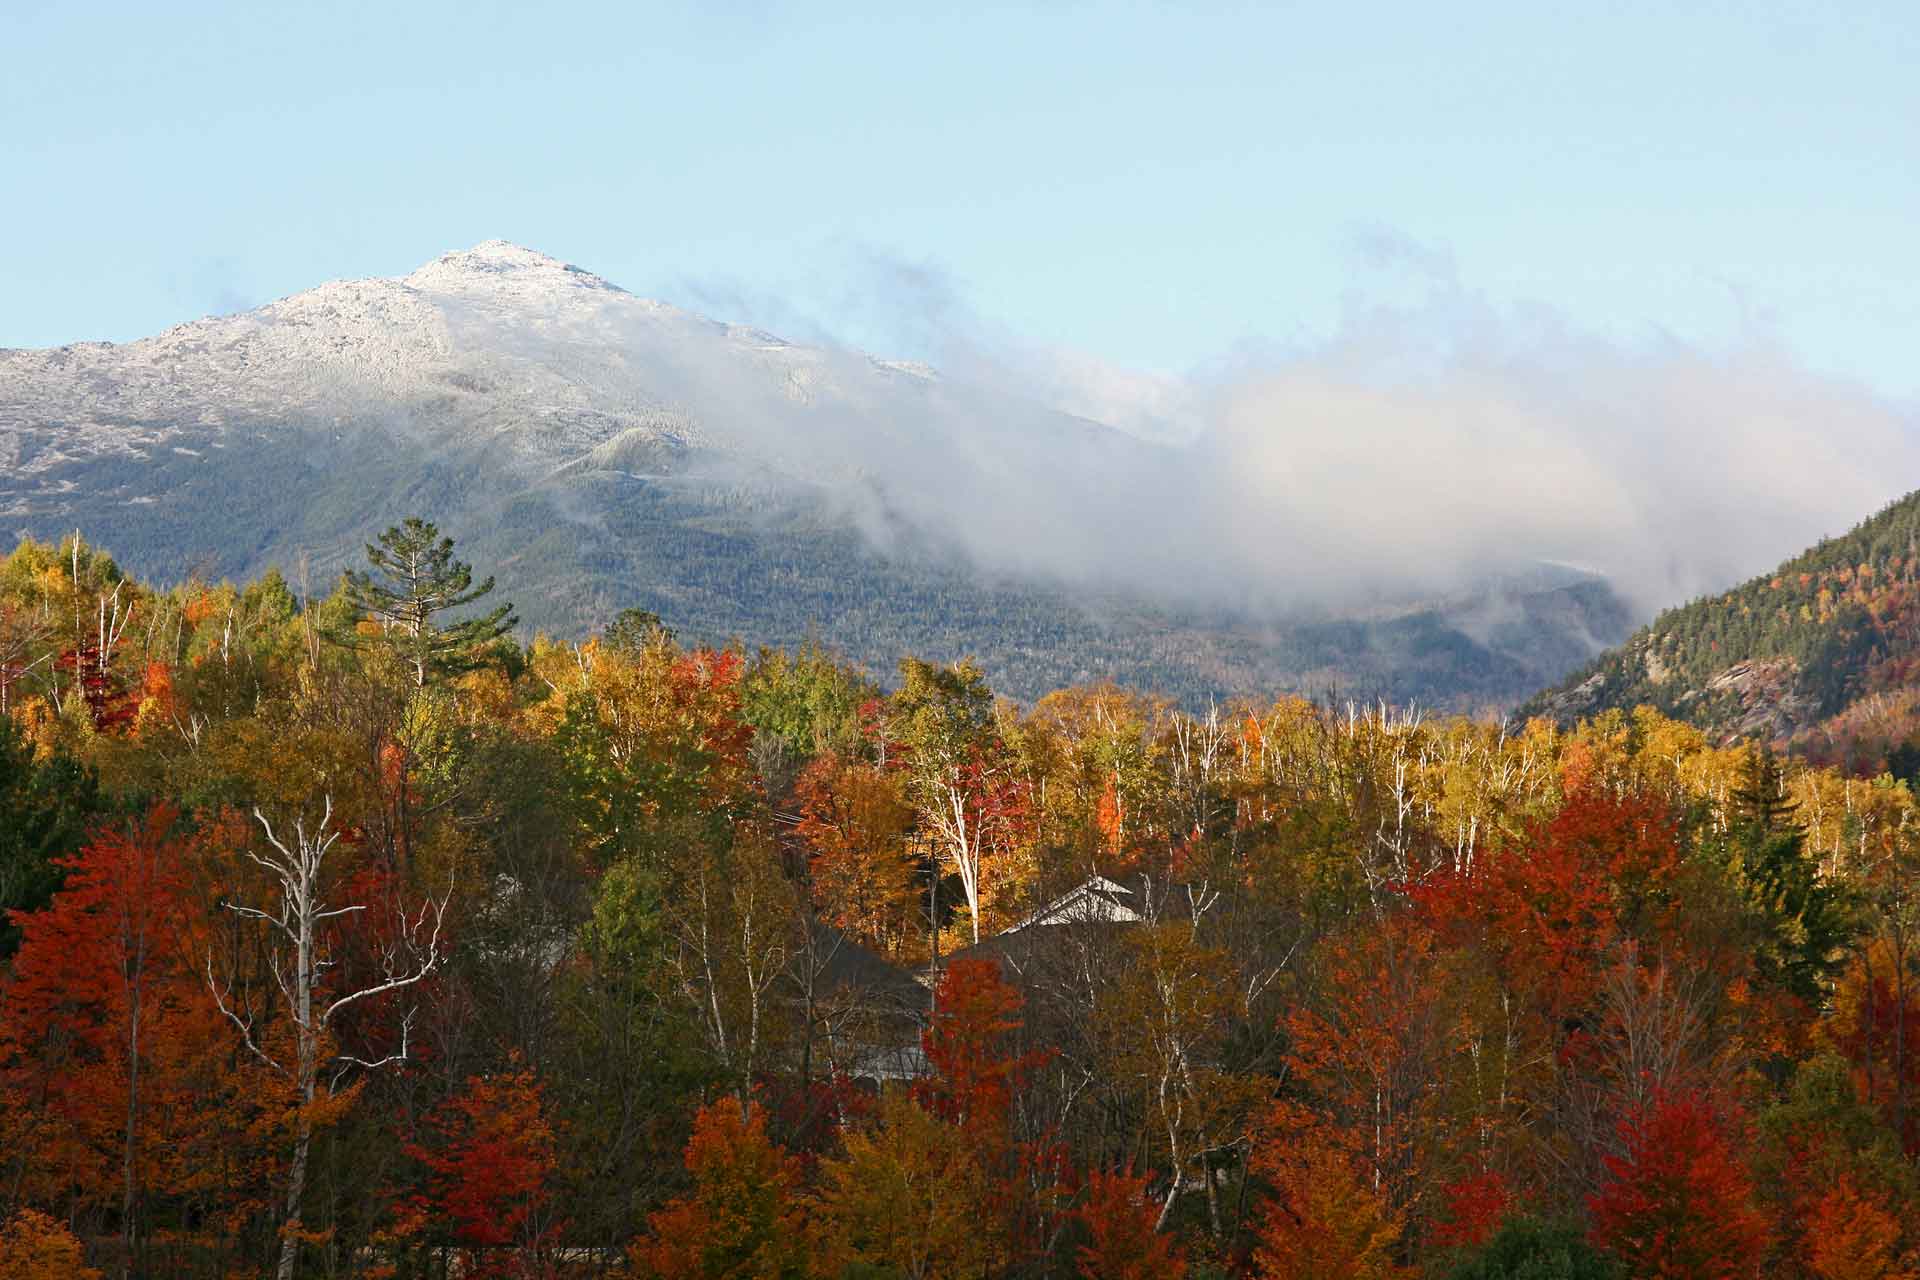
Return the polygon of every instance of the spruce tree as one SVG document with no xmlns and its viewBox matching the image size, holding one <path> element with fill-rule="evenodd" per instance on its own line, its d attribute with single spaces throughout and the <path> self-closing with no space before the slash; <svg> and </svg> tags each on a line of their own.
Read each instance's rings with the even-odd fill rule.
<svg viewBox="0 0 1920 1280">
<path fill-rule="evenodd" d="M 1781 763 L 1764 747 L 1750 754 L 1743 783 L 1732 795 L 1731 842 L 1738 859 L 1739 874 L 1756 928 L 1755 961 L 1759 976 L 1810 1002 L 1819 1002 L 1823 988 L 1854 928 L 1852 906 L 1843 890 L 1823 875 L 1805 847 L 1805 833 L 1796 821 L 1797 804 L 1786 798 Z"/>
<path fill-rule="evenodd" d="M 1734 825 L 1775 833 L 1794 829 L 1794 816 L 1799 805 L 1786 797 L 1783 766 L 1770 748 L 1762 746 L 1750 752 L 1744 766 L 1741 784 L 1731 794 Z"/>
<path fill-rule="evenodd" d="M 601 635 L 601 643 L 609 649 L 632 654 L 639 654 L 650 644 L 662 640 L 671 641 L 676 637 L 673 629 L 667 626 L 657 613 L 635 607 L 630 607 L 620 611 Z"/>
</svg>

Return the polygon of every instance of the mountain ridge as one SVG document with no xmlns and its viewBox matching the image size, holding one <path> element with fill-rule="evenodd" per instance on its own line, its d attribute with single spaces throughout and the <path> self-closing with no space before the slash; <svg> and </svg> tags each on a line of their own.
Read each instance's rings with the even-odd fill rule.
<svg viewBox="0 0 1920 1280">
<path fill-rule="evenodd" d="M 1887 505 L 1842 535 L 1828 537 L 1777 567 L 1725 591 L 1666 610 L 1623 643 L 1522 704 L 1518 713 L 1543 715 L 1564 723 L 1644 704 L 1697 725 L 1720 739 L 1757 738 L 1826 759 L 1869 763 L 1920 730 L 1920 701 L 1912 687 L 1920 671 L 1920 490 Z"/>
<path fill-rule="evenodd" d="M 1193 576 L 1178 549 L 1155 545 L 1118 498 L 1177 474 L 1178 448 L 909 363 L 800 343 L 635 295 L 581 267 L 507 241 L 482 241 L 396 277 L 331 281 L 236 315 L 199 318 L 133 342 L 0 351 L 0 530 L 47 539 L 79 527 L 145 575 L 254 574 L 271 562 L 325 578 L 356 561 L 362 541 L 405 513 L 433 517 L 498 574 L 531 625 L 579 634 L 628 604 L 658 611 L 691 637 L 791 644 L 815 635 L 882 669 L 904 650 L 949 657 L 975 651 L 1010 693 L 1106 677 L 1159 687 L 1185 699 L 1330 688 L 1459 708 L 1502 705 L 1547 681 L 1627 626 L 1624 607 L 1593 577 L 1568 570 L 1511 590 L 1491 583 L 1452 600 L 1400 600 L 1380 618 L 1289 614 L 1219 598 L 1167 596 L 1071 568 L 1117 560 L 1105 542 L 1118 535 L 1140 540 L 1125 564 L 1156 562 L 1162 583 Z M 1054 558 L 1037 569 L 1026 553 L 1043 546 Z"/>
</svg>

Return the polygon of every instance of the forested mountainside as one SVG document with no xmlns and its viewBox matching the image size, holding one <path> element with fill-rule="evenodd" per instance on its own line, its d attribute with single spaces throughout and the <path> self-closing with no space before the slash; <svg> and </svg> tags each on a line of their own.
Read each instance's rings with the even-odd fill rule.
<svg viewBox="0 0 1920 1280">
<path fill-rule="evenodd" d="M 1920 492 L 1893 503 L 1843 536 L 1834 537 L 1730 591 L 1668 610 L 1622 645 L 1522 705 L 1520 715 L 1545 714 L 1565 724 L 1608 710 L 1648 705 L 1700 727 L 1720 741 L 1743 735 L 1789 744 L 1829 759 L 1869 764 L 1901 746 L 1920 725 L 1920 700 L 1913 687 L 1920 662 Z"/>
<path fill-rule="evenodd" d="M 1287 614 L 1169 594 L 1141 576 L 1107 583 L 1022 569 L 1051 546 L 1091 535 L 1062 516 L 1173 474 L 1168 447 L 980 387 L 953 385 L 929 369 L 792 343 L 631 295 L 594 275 L 521 247 L 490 241 L 395 279 L 334 282 L 240 315 L 193 321 L 141 342 L 0 352 L 0 530 L 53 541 L 83 527 L 135 571 L 161 581 L 257 576 L 274 564 L 322 591 L 397 510 L 420 511 L 466 533 L 469 552 L 492 565 L 528 625 L 577 640 L 629 605 L 668 615 L 689 639 L 796 645 L 817 637 L 888 680 L 898 652 L 977 658 L 1001 688 L 1030 699 L 1060 684 L 1107 677 L 1203 706 L 1210 698 L 1293 688 L 1472 710 L 1509 704 L 1627 635 L 1632 619 L 1605 582 L 1569 572 L 1494 583 L 1444 599 L 1397 600 L 1361 613 Z"/>
<path fill-rule="evenodd" d="M 1730 744 L 1652 709 L 1518 725 L 1253 696 L 1199 713 L 1107 683 L 1004 699 L 975 666 L 901 658 L 891 693 L 823 651 L 710 649 L 631 609 L 586 640 L 515 639 L 512 611 L 433 526 L 405 521 L 326 593 L 295 593 L 279 573 L 242 583 L 142 584 L 88 543 L 23 543 L 0 568 L 0 1276 L 650 1277 L 656 1279 L 1470 1280 L 1911 1276 L 1920 1255 L 1920 957 L 1912 942 L 1920 817 L 1911 788 Z"/>
</svg>

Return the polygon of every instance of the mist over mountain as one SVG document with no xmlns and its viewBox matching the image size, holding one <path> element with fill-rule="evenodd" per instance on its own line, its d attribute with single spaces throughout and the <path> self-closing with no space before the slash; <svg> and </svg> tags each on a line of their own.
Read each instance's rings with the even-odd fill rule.
<svg viewBox="0 0 1920 1280">
<path fill-rule="evenodd" d="M 1517 337 L 1457 298 L 1437 310 L 1358 318 L 1348 334 L 1314 349 L 1245 353 L 1201 377 L 1171 380 L 993 340 L 963 321 L 945 332 L 939 366 L 881 360 L 830 342 L 798 343 L 629 294 L 591 272 L 494 240 L 395 278 L 334 282 L 242 314 L 192 321 L 140 342 L 0 352 L 0 530 L 46 537 L 79 527 L 146 574 L 248 574 L 276 562 L 322 591 L 370 534 L 405 513 L 437 518 L 536 626 L 576 634 L 632 604 L 656 610 L 690 636 L 784 644 L 815 636 L 883 669 L 903 649 L 945 658 L 974 651 L 1013 694 L 1106 675 L 1193 698 L 1290 687 L 1475 707 L 1503 705 L 1584 662 L 1682 585 L 1721 581 L 1774 541 L 1873 491 L 1910 447 L 1889 410 L 1759 353 L 1717 363 L 1681 349 L 1632 353 L 1568 335 Z M 1796 451 L 1790 474 L 1744 442 L 1783 439 Z"/>
<path fill-rule="evenodd" d="M 1221 585 L 1228 598 L 1355 609 L 1379 601 L 1443 597 L 1548 563 L 1577 566 L 1605 577 L 1644 618 L 1680 600 L 1726 588 L 1901 495 L 1920 474 L 1920 407 L 1807 364 L 1762 309 L 1739 302 L 1734 335 L 1717 344 L 1686 341 L 1661 327 L 1595 329 L 1546 304 L 1504 305 L 1466 276 L 1447 251 L 1378 227 L 1353 232 L 1345 256 L 1352 289 L 1334 328 L 1242 343 L 1189 370 L 1142 370 L 1016 335 L 969 305 L 967 288 L 931 265 L 857 253 L 836 269 L 818 313 L 736 283 L 689 280 L 684 289 L 714 309 L 831 344 L 839 334 L 906 334 L 915 353 L 955 380 L 988 385 L 1175 446 L 1176 467 L 1124 502 L 1129 528 L 1151 528 L 1178 568 L 1158 589 Z M 1289 335 L 1284 299 L 1276 297 L 1275 333 Z M 1124 570 L 1137 583 L 1156 561 Z"/>
</svg>

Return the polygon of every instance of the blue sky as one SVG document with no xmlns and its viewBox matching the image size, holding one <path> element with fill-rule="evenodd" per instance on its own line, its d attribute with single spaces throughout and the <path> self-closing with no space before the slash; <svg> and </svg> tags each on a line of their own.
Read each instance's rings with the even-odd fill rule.
<svg viewBox="0 0 1920 1280">
<path fill-rule="evenodd" d="M 1920 393 L 1920 5 L 1893 3 L 1038 4 L 1020 7 L 816 4 L 95 4 L 10 0 L 0 28 L 0 347 L 128 338 L 342 277 L 401 273 L 447 249 L 502 236 L 584 265 L 632 289 L 740 319 L 819 325 L 884 354 L 920 356 L 942 307 L 962 309 L 1033 343 L 1070 347 L 1130 367 L 1181 372 L 1251 342 L 1312 341 L 1363 300 L 1438 275 L 1500 307 L 1544 306 L 1563 323 L 1608 336 L 1723 345 L 1760 330 L 1808 364 L 1904 398 Z"/>
</svg>

